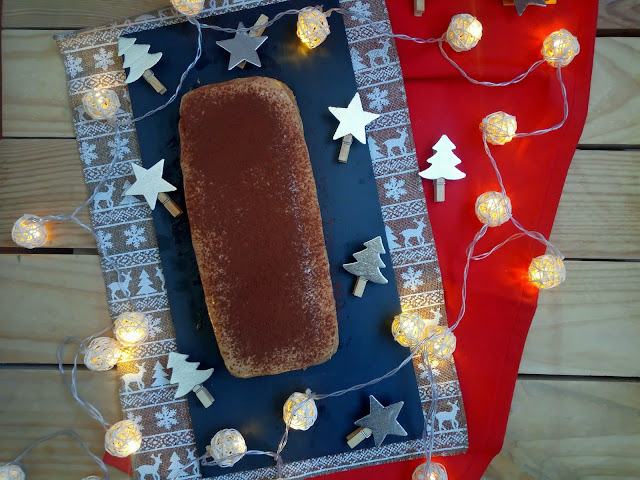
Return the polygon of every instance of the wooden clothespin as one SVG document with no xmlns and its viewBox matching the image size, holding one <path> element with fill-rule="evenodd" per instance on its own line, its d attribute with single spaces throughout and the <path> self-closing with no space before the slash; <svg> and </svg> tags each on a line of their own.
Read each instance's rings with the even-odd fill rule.
<svg viewBox="0 0 640 480">
<path fill-rule="evenodd" d="M 207 408 L 213 404 L 214 399 L 210 392 L 202 385 L 198 384 L 193 387 L 192 392 L 196 394 L 197 397 L 201 402 L 204 407 Z"/>
<path fill-rule="evenodd" d="M 465 177 L 467 175 L 456 167 L 462 161 L 452 152 L 456 147 L 446 135 L 442 135 L 439 141 L 432 147 L 437 153 L 426 160 L 432 165 L 425 170 L 419 172 L 420 176 L 427 179 L 433 180 L 434 190 L 434 202 L 443 202 L 445 198 L 445 180 L 457 180 Z"/>
<path fill-rule="evenodd" d="M 174 218 L 180 216 L 183 212 L 179 206 L 166 194 L 166 193 L 162 192 L 158 194 L 158 201 L 171 213 Z"/>
<path fill-rule="evenodd" d="M 418 17 L 421 17 L 425 10 L 425 0 L 414 0 L 414 15 Z"/>
<path fill-rule="evenodd" d="M 269 21 L 269 17 L 263 14 L 262 13 L 255 23 L 254 27 L 260 26 L 265 24 Z M 263 34 L 266 27 L 264 27 L 256 30 L 252 30 L 248 33 L 250 37 L 257 37 Z M 247 62 L 243 61 L 237 66 L 241 69 L 245 68 Z"/>
<path fill-rule="evenodd" d="M 158 93 L 162 95 L 168 90 L 166 88 L 155 76 L 151 69 L 146 69 L 142 75 L 143 79 L 149 83 L 154 89 Z"/>
<path fill-rule="evenodd" d="M 441 177 L 433 180 L 434 188 L 434 202 L 445 202 L 445 183 L 446 179 Z"/>
<path fill-rule="evenodd" d="M 129 68 L 129 72 L 125 81 L 128 85 L 141 77 L 149 83 L 157 93 L 163 94 L 167 91 L 163 84 L 156 78 L 151 69 L 156 64 L 160 61 L 163 53 L 157 52 L 152 54 L 148 53 L 150 45 L 146 44 L 136 44 L 136 38 L 120 37 L 118 41 L 118 55 L 123 57 L 123 68 Z"/>
<path fill-rule="evenodd" d="M 359 427 L 346 437 L 348 445 L 352 449 L 364 440 L 372 435 L 373 431 L 368 428 L 364 427 Z"/>
<path fill-rule="evenodd" d="M 351 146 L 353 141 L 353 137 L 350 133 L 342 137 L 342 142 L 338 158 L 339 162 L 343 163 L 347 163 L 348 158 Z"/>
</svg>

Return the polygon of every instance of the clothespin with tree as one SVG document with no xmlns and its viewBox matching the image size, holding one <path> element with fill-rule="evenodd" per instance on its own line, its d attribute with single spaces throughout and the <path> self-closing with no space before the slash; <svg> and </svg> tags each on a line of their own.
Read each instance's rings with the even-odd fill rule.
<svg viewBox="0 0 640 480">
<path fill-rule="evenodd" d="M 446 135 L 442 135 L 439 141 L 432 148 L 437 152 L 426 161 L 432 165 L 424 171 L 419 172 L 419 175 L 424 178 L 433 180 L 434 186 L 434 198 L 435 202 L 443 202 L 445 199 L 445 179 L 450 180 L 455 180 L 463 178 L 467 175 L 454 166 L 461 163 L 461 160 L 452 152 L 456 147 Z"/>
<path fill-rule="evenodd" d="M 179 385 L 175 393 L 175 399 L 185 395 L 192 390 L 207 409 L 215 400 L 210 393 L 202 384 L 211 377 L 214 370 L 213 368 L 205 370 L 198 370 L 199 362 L 187 362 L 188 355 L 177 353 L 179 352 L 171 352 L 168 357 L 167 367 L 172 369 L 172 374 L 169 383 Z"/>
<path fill-rule="evenodd" d="M 343 267 L 350 273 L 358 277 L 353 293 L 356 297 L 362 297 L 367 281 L 371 281 L 380 284 L 385 284 L 389 281 L 380 273 L 380 268 L 386 266 L 380 257 L 381 254 L 386 253 L 380 236 L 375 238 L 364 243 L 366 249 L 352 254 L 357 261 L 352 263 L 344 264 Z"/>
<path fill-rule="evenodd" d="M 124 56 L 123 67 L 129 69 L 129 73 L 126 79 L 127 84 L 131 83 L 142 77 L 152 86 L 157 93 L 163 94 L 167 91 L 163 84 L 156 78 L 151 69 L 159 61 L 162 56 L 161 52 L 149 54 L 150 45 L 146 44 L 136 44 L 136 38 L 120 37 L 118 41 L 118 56 Z"/>
</svg>

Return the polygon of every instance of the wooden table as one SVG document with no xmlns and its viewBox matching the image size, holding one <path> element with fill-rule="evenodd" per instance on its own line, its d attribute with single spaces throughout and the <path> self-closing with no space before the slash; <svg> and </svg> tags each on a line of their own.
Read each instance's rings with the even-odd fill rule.
<svg viewBox="0 0 640 480">
<path fill-rule="evenodd" d="M 526 345 L 503 451 L 486 471 L 485 479 L 640 479 L 640 244 L 640 5 L 638 0 L 600 0 L 599 36 L 597 40 L 589 116 L 564 189 L 551 240 L 566 254 L 569 277 L 562 287 L 542 294 Z M 59 32 L 97 24 L 167 5 L 168 0 L 5 0 L 2 15 L 2 125 L 4 138 L 0 142 L 0 304 L 2 309 L 0 335 L 0 462 L 11 459 L 34 439 L 61 428 L 74 428 L 96 453 L 102 450 L 104 431 L 72 402 L 56 371 L 55 352 L 59 341 L 69 333 L 85 337 L 101 329 L 110 322 L 95 243 L 90 236 L 71 224 L 59 223 L 49 248 L 25 254 L 12 243 L 9 232 L 14 221 L 25 212 L 52 213 L 69 212 L 87 198 L 74 136 L 62 62 L 52 36 Z M 73 443 L 63 440 L 40 446 L 26 461 L 31 478 L 78 479 L 98 471 Z M 79 378 L 83 393 L 112 421 L 121 418 L 115 372 L 97 373 L 82 371 Z M 112 469 L 114 480 L 127 477 Z"/>
</svg>

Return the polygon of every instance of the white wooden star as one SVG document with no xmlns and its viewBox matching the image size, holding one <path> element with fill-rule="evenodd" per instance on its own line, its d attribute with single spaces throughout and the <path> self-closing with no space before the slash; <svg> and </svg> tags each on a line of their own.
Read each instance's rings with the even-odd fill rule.
<svg viewBox="0 0 640 480">
<path fill-rule="evenodd" d="M 125 195 L 143 195 L 152 210 L 155 208 L 157 198 L 159 193 L 164 192 L 175 191 L 176 188 L 162 178 L 164 163 L 164 158 L 148 169 L 138 165 L 132 164 L 133 169 L 136 179 L 135 183 L 125 192 Z"/>
<path fill-rule="evenodd" d="M 350 102 L 347 108 L 333 107 L 329 107 L 330 112 L 340 121 L 339 125 L 333 137 L 334 140 L 341 138 L 349 134 L 353 135 L 357 140 L 364 144 L 366 143 L 366 139 L 365 126 L 381 115 L 363 111 L 362 105 L 359 93 L 356 93 Z"/>
</svg>

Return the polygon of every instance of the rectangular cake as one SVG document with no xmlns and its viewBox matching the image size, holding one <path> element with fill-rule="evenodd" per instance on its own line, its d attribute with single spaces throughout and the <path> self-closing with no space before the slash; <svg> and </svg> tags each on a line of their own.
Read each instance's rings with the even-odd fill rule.
<svg viewBox="0 0 640 480">
<path fill-rule="evenodd" d="M 183 96 L 180 111 L 181 166 L 184 177 L 184 189 L 193 245 L 196 255 L 209 313 L 219 348 L 227 368 L 232 375 L 243 378 L 281 373 L 320 364 L 331 358 L 338 346 L 338 330 L 335 305 L 316 189 L 298 107 L 291 90 L 281 82 L 265 77 L 253 77 L 200 87 Z"/>
</svg>

